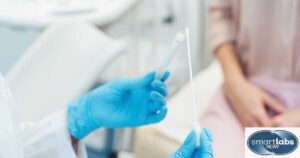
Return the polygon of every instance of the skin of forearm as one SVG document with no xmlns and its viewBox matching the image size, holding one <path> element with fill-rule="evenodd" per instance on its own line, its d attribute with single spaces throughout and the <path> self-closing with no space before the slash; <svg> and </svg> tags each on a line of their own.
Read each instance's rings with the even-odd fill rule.
<svg viewBox="0 0 300 158">
<path fill-rule="evenodd" d="M 237 57 L 237 54 L 235 46 L 233 43 L 226 43 L 222 45 L 215 50 L 216 55 L 219 60 L 222 67 L 224 76 L 224 80 L 225 84 L 228 83 L 234 83 L 245 80 L 245 77 L 241 68 L 239 61 Z"/>
</svg>

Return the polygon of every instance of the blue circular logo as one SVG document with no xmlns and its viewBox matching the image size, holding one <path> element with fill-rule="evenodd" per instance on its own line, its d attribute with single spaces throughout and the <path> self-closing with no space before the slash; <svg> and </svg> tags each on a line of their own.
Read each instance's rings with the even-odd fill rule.
<svg viewBox="0 0 300 158">
<path fill-rule="evenodd" d="M 260 155 L 284 155 L 289 154 L 296 150 L 298 146 L 299 142 L 297 136 L 292 133 L 288 131 L 282 130 L 273 130 L 275 131 L 267 130 L 261 130 L 250 135 L 247 141 L 248 148 L 253 152 Z"/>
</svg>

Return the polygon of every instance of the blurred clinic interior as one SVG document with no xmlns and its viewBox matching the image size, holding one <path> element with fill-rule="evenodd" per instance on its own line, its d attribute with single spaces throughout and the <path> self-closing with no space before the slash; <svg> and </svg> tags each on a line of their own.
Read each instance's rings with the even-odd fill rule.
<svg viewBox="0 0 300 158">
<path fill-rule="evenodd" d="M 300 66 L 299 62 L 300 36 L 300 2 L 296 0 L 285 1 L 277 0 L 158 0 L 0 0 L 0 71 L 8 83 L 16 104 L 16 111 L 19 122 L 35 122 L 64 108 L 73 100 L 87 92 L 116 78 L 133 78 L 142 76 L 152 70 L 157 70 L 176 33 L 186 27 L 190 27 L 190 40 L 197 106 L 196 110 L 201 126 L 208 128 L 214 136 L 214 152 L 216 158 L 243 158 L 244 127 L 261 127 L 300 126 L 299 110 L 300 106 Z M 168 69 L 172 73 L 166 83 L 169 91 L 167 99 L 168 114 L 161 123 L 138 128 L 101 128 L 89 135 L 81 142 L 80 151 L 89 158 L 166 158 L 180 146 L 193 127 L 193 112 L 187 53 L 186 47 L 181 47 Z"/>
</svg>

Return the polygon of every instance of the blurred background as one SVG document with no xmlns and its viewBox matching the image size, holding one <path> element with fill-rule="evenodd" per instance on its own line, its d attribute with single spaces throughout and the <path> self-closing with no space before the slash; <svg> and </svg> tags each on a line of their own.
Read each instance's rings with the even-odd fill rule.
<svg viewBox="0 0 300 158">
<path fill-rule="evenodd" d="M 65 106 L 73 99 L 96 86 L 101 85 L 113 79 L 121 77 L 135 77 L 140 76 L 151 70 L 157 69 L 167 49 L 177 32 L 188 26 L 191 30 L 191 41 L 193 66 L 196 79 L 197 94 L 202 97 L 199 109 L 200 115 L 204 111 L 207 104 L 218 86 L 222 81 L 221 73 L 218 63 L 214 62 L 207 40 L 207 25 L 206 9 L 211 0 L 76 0 L 0 0 L 0 70 L 7 79 L 10 85 L 18 106 L 17 111 L 21 121 L 35 121 Z M 170 111 L 168 117 L 161 124 L 137 129 L 101 129 L 94 133 L 84 140 L 89 158 L 121 157 L 126 158 L 161 158 L 165 157 L 177 148 L 188 132 L 192 129 L 191 109 L 186 107 L 191 105 L 188 80 L 188 66 L 186 52 L 184 46 L 169 67 L 172 75 L 168 83 L 170 89 L 169 104 Z M 210 85 L 204 84 L 210 81 Z"/>
</svg>

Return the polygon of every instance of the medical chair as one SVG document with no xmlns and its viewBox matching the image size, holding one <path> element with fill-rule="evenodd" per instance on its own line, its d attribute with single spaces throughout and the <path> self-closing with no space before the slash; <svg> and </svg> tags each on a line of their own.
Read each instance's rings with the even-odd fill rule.
<svg viewBox="0 0 300 158">
<path fill-rule="evenodd" d="M 186 137 L 193 127 L 193 115 L 192 106 L 191 89 L 191 85 L 188 83 L 177 93 L 169 100 L 167 104 L 169 109 L 168 114 L 164 121 L 163 121 L 157 125 L 138 129 L 135 136 L 134 151 L 136 158 L 165 158 L 175 151 L 182 144 Z M 214 61 L 210 66 L 203 70 L 196 76 L 194 80 L 195 84 L 195 91 L 198 105 L 197 110 L 199 116 L 203 115 L 218 89 L 221 86 L 223 79 L 221 68 L 218 62 Z"/>
<path fill-rule="evenodd" d="M 16 63 L 9 71 L 6 76 L 17 105 L 17 112 L 18 116 L 21 121 L 34 121 L 39 120 L 45 116 L 50 114 L 67 106 L 69 102 L 90 89 L 94 85 L 99 81 L 102 72 L 119 57 L 126 52 L 127 45 L 125 42 L 112 39 L 91 25 L 83 23 L 72 23 L 68 24 L 61 24 L 53 26 L 46 30 L 36 41 L 31 47 Z"/>
<path fill-rule="evenodd" d="M 80 23 L 55 26 L 46 31 L 17 62 L 7 74 L 6 77 L 10 85 L 11 90 L 18 106 L 17 111 L 19 118 L 23 121 L 33 121 L 38 120 L 48 114 L 66 106 L 72 100 L 88 90 L 97 82 L 100 77 L 102 71 L 118 57 L 125 52 L 125 44 L 119 41 L 114 40 L 104 34 L 99 30 L 91 25 Z"/>
<path fill-rule="evenodd" d="M 137 0 L 87 0 L 89 1 L 81 0 L 27 0 L 0 0 L 0 51 L 1 49 L 0 58 L 0 68 L 2 73 L 6 74 L 15 62 L 19 58 L 43 32 L 54 24 L 69 21 L 81 21 L 92 24 L 98 27 L 108 29 L 117 28 L 117 26 L 123 30 L 130 23 L 124 19 L 132 13 L 133 8 L 135 8 L 139 1 Z M 110 31 L 114 33 L 115 29 Z"/>
</svg>

